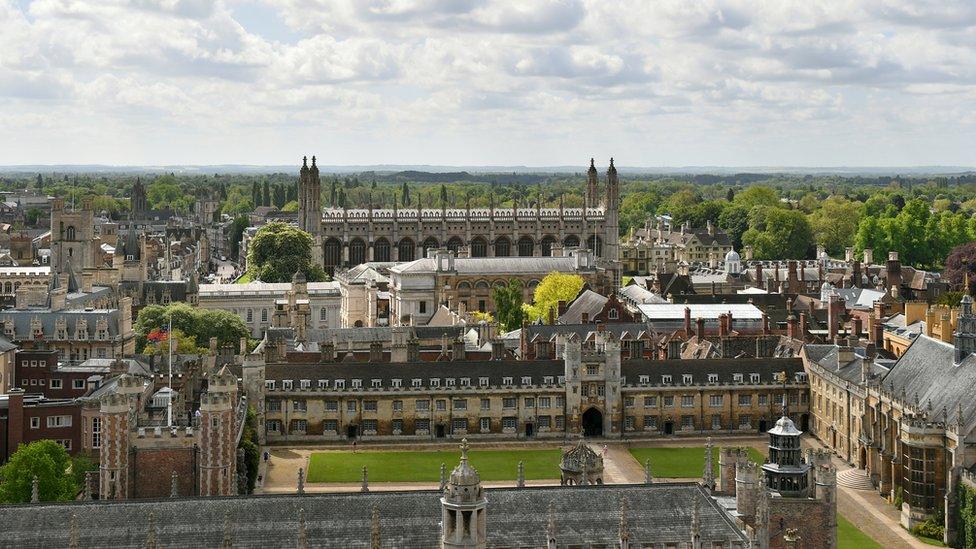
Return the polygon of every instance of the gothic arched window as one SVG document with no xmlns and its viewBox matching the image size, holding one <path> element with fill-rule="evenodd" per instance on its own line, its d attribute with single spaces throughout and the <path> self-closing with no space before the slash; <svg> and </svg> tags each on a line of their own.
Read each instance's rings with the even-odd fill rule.
<svg viewBox="0 0 976 549">
<path fill-rule="evenodd" d="M 481 237 L 477 237 L 472 240 L 471 244 L 470 257 L 487 257 L 487 241 Z"/>
<path fill-rule="evenodd" d="M 570 235 L 565 238 L 564 242 L 564 246 L 568 248 L 569 247 L 579 247 L 580 243 L 579 237 L 575 235 Z"/>
<path fill-rule="evenodd" d="M 447 248 L 456 254 L 463 245 L 463 242 L 460 238 L 455 236 L 448 240 L 447 244 Z"/>
<path fill-rule="evenodd" d="M 366 249 L 366 244 L 361 238 L 354 238 L 349 244 L 349 260 L 350 266 L 355 266 L 367 262 Z"/>
<path fill-rule="evenodd" d="M 519 239 L 518 244 L 518 255 L 521 257 L 530 257 L 534 255 L 534 242 L 530 236 L 524 236 Z"/>
<path fill-rule="evenodd" d="M 398 244 L 398 261 L 413 261 L 415 258 L 415 245 L 412 239 L 408 238 L 402 238 Z"/>
<path fill-rule="evenodd" d="M 541 255 L 544 257 L 548 257 L 552 256 L 552 248 L 556 241 L 552 236 L 546 235 L 541 241 L 540 246 L 541 250 Z"/>
<path fill-rule="evenodd" d="M 428 237 L 428 238 L 424 240 L 422 246 L 423 256 L 425 259 L 428 255 L 428 250 L 438 248 L 439 244 L 436 238 L 432 237 Z"/>
<path fill-rule="evenodd" d="M 494 244 L 494 255 L 497 257 L 507 257 L 511 255 L 511 245 L 510 240 L 506 237 L 502 236 L 497 238 Z"/>
<path fill-rule="evenodd" d="M 381 262 L 387 262 L 391 261 L 391 246 L 389 240 L 381 237 L 375 241 L 373 245 L 374 251 L 374 261 Z"/>
<path fill-rule="evenodd" d="M 326 269 L 331 269 L 341 264 L 342 250 L 342 243 L 338 240 L 334 238 L 330 238 L 325 242 L 324 249 L 324 261 Z"/>
</svg>

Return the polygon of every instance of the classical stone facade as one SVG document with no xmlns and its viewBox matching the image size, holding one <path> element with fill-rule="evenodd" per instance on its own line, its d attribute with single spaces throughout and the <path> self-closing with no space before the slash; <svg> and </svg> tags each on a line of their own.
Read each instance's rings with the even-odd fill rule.
<svg viewBox="0 0 976 549">
<path fill-rule="evenodd" d="M 268 328 L 275 326 L 275 314 L 283 315 L 285 325 L 298 328 L 298 324 L 289 324 L 293 318 L 298 321 L 297 313 L 300 304 L 307 309 L 307 314 L 301 317 L 305 329 L 327 329 L 340 327 L 340 295 L 338 282 L 297 282 L 291 283 L 276 283 L 254 282 L 243 284 L 203 284 L 198 287 L 198 306 L 205 309 L 217 309 L 231 312 L 242 319 L 254 338 L 260 338 Z"/>
<path fill-rule="evenodd" d="M 555 248 L 587 247 L 616 271 L 619 254 L 619 184 L 612 158 L 606 176 L 605 192 L 601 195 L 597 190 L 598 176 L 592 160 L 588 173 L 588 200 L 583 208 L 551 208 L 495 205 L 493 200 L 488 208 L 424 208 L 419 204 L 413 208 L 374 209 L 370 204 L 367 208 L 352 209 L 320 208 L 321 184 L 314 157 L 312 167 L 303 166 L 299 180 L 299 225 L 313 236 L 324 267 L 331 273 L 338 267 L 350 268 L 366 262 L 405 262 L 426 257 L 429 249 L 443 248 L 472 257 L 544 257 L 554 255 Z"/>
<path fill-rule="evenodd" d="M 373 362 L 361 362 L 351 355 L 338 362 L 322 362 L 320 355 L 290 353 L 288 361 L 250 354 L 243 367 L 250 400 L 256 403 L 261 433 L 269 441 L 307 442 L 361 438 L 369 440 L 460 438 L 561 438 L 583 431 L 590 435 L 617 437 L 766 432 L 781 407 L 785 387 L 776 379 L 780 372 L 787 372 L 786 397 L 805 424 L 807 385 L 800 359 L 767 359 L 643 360 L 623 359 L 619 340 L 604 332 L 584 343 L 575 335 L 555 337 L 556 360 L 450 360 L 451 352 L 436 362 L 421 362 L 416 358 L 403 357 L 404 363 L 386 362 L 382 355 Z"/>
</svg>

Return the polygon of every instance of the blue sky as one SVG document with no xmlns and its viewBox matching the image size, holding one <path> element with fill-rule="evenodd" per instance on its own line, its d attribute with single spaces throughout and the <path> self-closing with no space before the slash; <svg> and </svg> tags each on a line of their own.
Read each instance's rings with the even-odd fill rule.
<svg viewBox="0 0 976 549">
<path fill-rule="evenodd" d="M 976 165 L 976 3 L 970 1 L 856 0 L 754 2 L 750 0 L 537 0 L 532 2 L 457 0 L 0 0 L 0 164 L 290 164 L 305 154 L 317 154 L 325 164 L 583 165 L 589 157 L 614 158 L 626 166 L 835 166 Z"/>
</svg>

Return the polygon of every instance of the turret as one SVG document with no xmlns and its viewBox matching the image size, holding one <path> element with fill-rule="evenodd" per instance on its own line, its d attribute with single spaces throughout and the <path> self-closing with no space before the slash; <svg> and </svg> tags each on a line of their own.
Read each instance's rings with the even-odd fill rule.
<svg viewBox="0 0 976 549">
<path fill-rule="evenodd" d="M 201 396 L 200 405 L 200 449 L 199 494 L 203 496 L 219 496 L 235 495 L 237 491 L 236 470 L 236 439 L 237 429 L 234 413 L 233 392 L 225 391 L 223 384 L 218 384 L 213 392 L 209 392 Z"/>
<path fill-rule="evenodd" d="M 100 403 L 99 418 L 102 438 L 99 453 L 99 470 L 100 478 L 99 495 L 100 499 L 127 499 L 129 492 L 129 469 L 128 462 L 130 442 L 130 405 L 128 397 L 124 394 L 114 393 L 103 398 Z"/>
<path fill-rule="evenodd" d="M 583 207 L 590 208 L 597 207 L 599 203 L 598 186 L 598 174 L 592 157 L 591 159 L 591 163 L 587 173 L 587 178 L 586 201 Z"/>
<path fill-rule="evenodd" d="M 441 531 L 441 548 L 486 548 L 486 516 L 487 500 L 477 472 L 468 462 L 468 444 L 465 438 L 461 444 L 461 460 L 451 474 L 448 484 L 441 499 L 442 512 Z"/>
</svg>

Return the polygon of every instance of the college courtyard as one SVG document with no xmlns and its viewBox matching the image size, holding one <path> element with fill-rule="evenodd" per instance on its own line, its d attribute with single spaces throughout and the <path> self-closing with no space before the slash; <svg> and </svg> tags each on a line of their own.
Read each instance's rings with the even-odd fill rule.
<svg viewBox="0 0 976 549">
<path fill-rule="evenodd" d="M 457 461 L 456 441 L 447 443 L 330 445 L 326 446 L 273 446 L 268 448 L 269 459 L 262 462 L 257 493 L 290 493 L 297 492 L 300 472 L 305 492 L 362 491 L 364 486 L 363 471 L 365 466 L 367 488 L 372 491 L 436 489 L 439 485 L 442 463 L 449 472 Z M 604 456 L 604 482 L 611 484 L 637 484 L 645 482 L 645 464 L 649 463 L 651 476 L 656 481 L 691 481 L 700 479 L 704 470 L 706 440 L 701 437 L 677 440 L 657 441 L 622 441 L 587 439 L 588 446 Z M 898 511 L 878 497 L 857 475 L 857 471 L 835 458 L 838 474 L 838 549 L 923 548 L 933 546 L 916 538 L 900 527 Z M 560 444 L 555 441 L 535 442 L 496 442 L 472 444 L 470 458 L 487 488 L 516 486 L 522 462 L 524 484 L 528 486 L 559 485 L 559 464 L 562 451 L 577 441 L 569 440 Z M 747 447 L 751 461 L 762 463 L 769 442 L 766 436 L 713 440 L 713 468 L 718 473 L 718 450 L 722 445 Z M 810 437 L 804 437 L 804 447 L 817 447 L 818 443 Z"/>
</svg>

